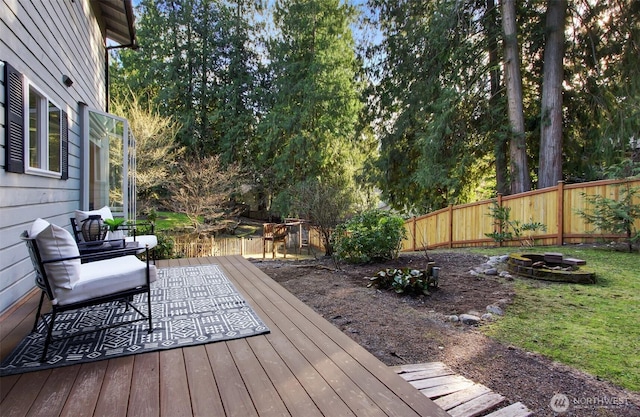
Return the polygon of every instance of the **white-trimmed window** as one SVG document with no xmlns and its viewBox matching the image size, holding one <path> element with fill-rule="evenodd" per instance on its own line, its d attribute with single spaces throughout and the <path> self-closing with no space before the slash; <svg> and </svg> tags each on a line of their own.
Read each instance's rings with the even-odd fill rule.
<svg viewBox="0 0 640 417">
<path fill-rule="evenodd" d="M 4 87 L 6 112 L 7 116 L 5 128 L 6 137 L 5 146 L 5 168 L 6 172 L 37 174 L 65 180 L 68 179 L 68 124 L 66 112 L 40 89 L 33 84 L 9 64 L 5 62 L 0 68 L 3 72 L 0 77 L 0 84 Z"/>
<path fill-rule="evenodd" d="M 28 146 L 26 150 L 27 172 L 61 176 L 61 160 L 62 148 L 61 144 L 62 130 L 62 109 L 31 83 L 27 82 L 27 100 L 25 100 L 27 107 L 27 118 L 26 122 L 28 138 Z"/>
</svg>

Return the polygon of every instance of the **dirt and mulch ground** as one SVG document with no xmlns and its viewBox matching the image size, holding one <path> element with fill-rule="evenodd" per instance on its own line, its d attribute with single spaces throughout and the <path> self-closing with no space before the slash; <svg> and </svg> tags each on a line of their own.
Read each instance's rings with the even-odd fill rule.
<svg viewBox="0 0 640 417">
<path fill-rule="evenodd" d="M 486 256 L 457 251 L 430 253 L 430 257 L 442 270 L 439 289 L 427 297 L 400 296 L 391 291 L 382 291 L 367 287 L 368 279 L 380 270 L 392 267 L 408 267 L 420 269 L 425 267 L 425 256 L 418 254 L 402 254 L 399 259 L 384 264 L 362 265 L 336 265 L 331 259 L 301 260 L 254 260 L 255 265 L 373 354 L 387 365 L 412 364 L 426 362 L 443 361 L 458 373 L 503 395 L 511 402 L 522 402 L 539 417 L 556 415 L 549 406 L 554 394 L 562 393 L 578 405 L 559 415 L 588 416 L 640 416 L 640 393 L 626 391 L 595 377 L 552 361 L 540 355 L 511 346 L 504 345 L 486 336 L 476 327 L 449 321 L 450 315 L 472 312 L 484 313 L 487 305 L 499 305 L 509 314 L 509 305 L 514 298 L 513 282 L 496 276 L 473 276 L 468 271 L 487 262 Z"/>
</svg>

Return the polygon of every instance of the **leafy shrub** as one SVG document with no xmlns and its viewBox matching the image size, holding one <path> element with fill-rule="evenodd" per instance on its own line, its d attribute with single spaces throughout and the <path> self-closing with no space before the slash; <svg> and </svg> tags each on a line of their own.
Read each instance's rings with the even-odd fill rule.
<svg viewBox="0 0 640 417">
<path fill-rule="evenodd" d="M 634 202 L 640 194 L 640 187 L 627 187 L 621 188 L 618 199 L 609 198 L 598 195 L 588 195 L 581 193 L 583 197 L 592 207 L 591 211 L 577 210 L 577 213 L 588 223 L 593 225 L 596 230 L 618 234 L 625 234 L 629 252 L 632 252 L 634 244 L 640 242 L 640 230 L 635 227 L 636 220 L 640 218 L 640 204 Z"/>
<path fill-rule="evenodd" d="M 401 243 L 406 234 L 403 221 L 401 217 L 377 210 L 369 210 L 358 215 L 346 222 L 338 225 L 333 235 L 333 241 L 334 253 L 337 258 L 352 263 L 363 263 L 388 260 L 397 258 Z"/>
<path fill-rule="evenodd" d="M 173 258 L 178 257 L 174 252 L 174 240 L 170 236 L 163 232 L 157 231 L 156 235 L 158 242 L 157 246 L 154 248 L 156 253 L 156 259 L 169 259 Z"/>
<path fill-rule="evenodd" d="M 546 231 L 547 229 L 545 224 L 538 222 L 534 222 L 532 218 L 529 223 L 522 223 L 518 220 L 510 220 L 511 207 L 500 206 L 495 200 L 489 210 L 489 216 L 493 218 L 496 231 L 491 233 L 486 233 L 485 236 L 491 238 L 497 243 L 514 240 L 520 240 L 521 246 L 533 246 L 535 242 L 532 233 L 538 231 Z M 528 232 L 527 236 L 522 238 L 524 232 Z"/>
<path fill-rule="evenodd" d="M 375 286 L 379 289 L 385 289 L 392 288 L 396 293 L 419 294 L 430 295 L 429 289 L 438 287 L 438 276 L 429 275 L 428 271 L 405 268 L 401 269 L 396 269 L 392 268 L 380 271 L 375 276 L 371 278 L 368 287 Z"/>
</svg>

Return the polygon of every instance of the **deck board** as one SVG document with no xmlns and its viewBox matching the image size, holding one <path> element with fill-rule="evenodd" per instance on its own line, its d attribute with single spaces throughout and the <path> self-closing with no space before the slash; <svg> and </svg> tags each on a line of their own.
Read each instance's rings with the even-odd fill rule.
<svg viewBox="0 0 640 417">
<path fill-rule="evenodd" d="M 187 370 L 187 375 L 189 383 L 189 389 L 191 393 L 192 407 L 193 415 L 224 415 L 224 410 L 221 399 L 218 394 L 218 387 L 216 379 L 211 369 L 207 354 L 203 345 L 184 348 L 185 365 Z"/>
<path fill-rule="evenodd" d="M 260 362 L 245 339 L 238 339 L 228 343 L 230 352 L 243 379 L 248 392 L 260 416 L 268 417 L 275 416 L 280 416 L 288 414 L 287 409 L 269 377 L 260 364 Z"/>
<path fill-rule="evenodd" d="M 131 383 L 131 379 L 133 370 L 134 356 L 127 356 L 108 360 L 107 368 L 94 414 L 94 416 L 106 417 L 109 416 L 113 417 L 126 416 Z"/>
<path fill-rule="evenodd" d="M 226 343 L 214 343 L 206 346 L 206 350 L 209 356 L 214 375 L 218 375 L 223 382 L 219 387 L 219 392 L 222 402 L 225 406 L 226 415 L 236 417 L 245 416 L 249 417 L 258 415 L 253 403 L 235 363 Z"/>
<path fill-rule="evenodd" d="M 265 338 L 247 338 L 248 342 L 266 373 L 273 382 L 280 396 L 291 415 L 306 415 L 310 417 L 322 417 L 321 413 L 315 406 L 313 401 L 288 367 L 283 365 L 283 361 L 274 348 Z"/>
<path fill-rule="evenodd" d="M 296 310 L 289 305 L 278 300 L 275 293 L 246 271 L 240 271 L 232 268 L 232 264 L 226 264 L 225 270 L 230 274 L 243 273 L 243 278 L 248 278 L 248 282 L 239 280 L 241 290 L 251 290 L 243 295 L 260 306 L 263 313 L 257 312 L 260 317 L 269 317 L 272 321 L 267 323 L 271 330 L 268 339 L 285 338 L 290 342 L 279 344 L 279 352 L 282 359 L 301 352 L 302 366 L 307 367 L 311 366 L 316 372 L 309 381 L 313 384 L 307 388 L 315 392 L 319 390 L 338 395 L 350 410 L 357 410 L 360 415 L 381 415 L 376 412 L 376 408 L 363 392 L 334 364 L 307 336 L 300 326 L 295 325 L 290 318 L 298 315 Z M 337 399 L 329 399 L 329 404 L 336 407 L 326 410 L 332 415 L 347 415 L 351 414 L 348 410 L 344 409 Z M 303 324 L 311 331 L 311 324 L 307 321 Z M 258 291 L 252 290 L 253 285 Z"/>
<path fill-rule="evenodd" d="M 462 404 L 448 411 L 452 417 L 474 417 L 487 413 L 485 412 L 502 403 L 505 399 L 502 395 L 491 392 L 482 395 L 472 400 Z"/>
<path fill-rule="evenodd" d="M 451 388 L 448 394 L 442 393 L 435 393 L 441 397 L 435 400 L 436 404 L 447 410 L 451 409 L 464 403 L 472 400 L 491 391 L 490 389 L 483 385 L 473 383 L 464 388 L 460 387 L 451 387 Z"/>
<path fill-rule="evenodd" d="M 51 373 L 51 370 L 24 374 L 16 383 L 9 394 L 0 405 L 3 417 L 26 416 L 43 386 Z"/>
<path fill-rule="evenodd" d="M 160 394 L 159 390 L 160 384 L 160 375 L 158 371 L 160 364 L 159 351 L 135 356 L 131 387 L 128 415 L 134 415 L 156 417 L 160 416 Z"/>
<path fill-rule="evenodd" d="M 33 404 L 29 413 L 29 417 L 46 417 L 60 415 L 80 369 L 80 365 L 76 365 L 65 369 L 59 368 L 53 369 L 42 389 Z"/>
<path fill-rule="evenodd" d="M 185 362 L 183 353 L 184 349 L 170 349 L 160 355 L 160 400 L 160 416 L 167 416 L 184 417 L 193 415 L 190 398 Z"/>
<path fill-rule="evenodd" d="M 108 363 L 107 361 L 96 362 L 79 365 L 80 368 L 63 409 L 59 415 L 69 417 L 77 417 L 92 416 L 99 397 L 99 390 L 94 389 L 95 386 L 100 387 L 105 376 Z"/>
<path fill-rule="evenodd" d="M 271 331 L 267 334 L 240 339 L 111 359 L 104 361 L 0 378 L 0 407 L 2 415 L 19 416 L 49 412 L 53 415 L 84 416 L 181 416 L 204 415 L 227 416 L 402 416 L 423 416 L 444 417 L 448 414 L 335 327 L 245 259 L 237 256 L 158 261 L 158 267 L 218 264 Z M 3 358 L 31 329 L 39 295 L 35 292 L 11 312 L 0 317 L 0 352 Z"/>
<path fill-rule="evenodd" d="M 7 395 L 20 378 L 20 375 L 14 375 L 0 378 L 0 403 L 2 403 Z"/>
<path fill-rule="evenodd" d="M 503 408 L 485 416 L 486 417 L 528 417 L 532 415 L 532 413 L 523 403 L 517 402 L 507 407 Z"/>
<path fill-rule="evenodd" d="M 474 382 L 454 373 L 447 365 L 441 362 L 396 366 L 390 368 L 397 373 L 445 410 L 453 417 L 527 417 L 533 413 L 524 405 L 519 403 L 503 406 L 506 400 L 502 395 L 492 392 L 488 387 Z M 498 406 L 502 407 L 496 410 Z"/>
</svg>

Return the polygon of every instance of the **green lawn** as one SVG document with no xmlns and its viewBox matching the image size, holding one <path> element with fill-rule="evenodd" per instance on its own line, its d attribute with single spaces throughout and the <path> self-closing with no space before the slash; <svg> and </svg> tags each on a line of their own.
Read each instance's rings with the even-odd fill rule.
<svg viewBox="0 0 640 417">
<path fill-rule="evenodd" d="M 587 267 L 596 272 L 597 283 L 593 285 L 563 284 L 525 279 L 515 279 L 516 296 L 513 304 L 508 307 L 505 316 L 493 324 L 483 327 L 484 333 L 505 343 L 512 344 L 530 351 L 534 351 L 634 391 L 640 391 L 640 256 L 636 253 L 632 254 L 600 249 L 573 247 L 527 248 L 526 252 L 561 252 L 566 256 L 577 257 L 587 261 Z M 487 254 L 501 254 L 518 251 L 518 247 L 477 251 Z"/>
<path fill-rule="evenodd" d="M 159 211 L 157 214 L 156 229 L 164 231 L 189 230 L 193 226 L 186 215 L 179 213 Z M 250 224 L 242 223 L 237 228 L 233 237 L 252 236 L 258 235 L 262 233 L 262 229 L 260 223 Z M 228 235 L 221 234 L 219 237 L 223 237 Z"/>
<path fill-rule="evenodd" d="M 173 230 L 187 228 L 191 226 L 191 222 L 186 215 L 179 213 L 168 212 L 158 211 L 157 214 L 156 228 L 160 230 Z"/>
</svg>

